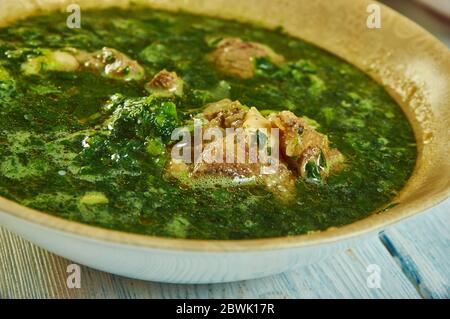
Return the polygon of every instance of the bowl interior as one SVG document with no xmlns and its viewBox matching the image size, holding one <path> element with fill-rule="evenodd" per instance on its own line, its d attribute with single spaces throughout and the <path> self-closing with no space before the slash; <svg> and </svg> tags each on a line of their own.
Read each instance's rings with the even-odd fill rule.
<svg viewBox="0 0 450 319">
<path fill-rule="evenodd" d="M 314 244 L 332 241 L 378 229 L 424 210 L 448 197 L 450 193 L 450 164 L 449 157 L 450 139 L 450 51 L 436 39 L 420 27 L 399 14 L 380 4 L 381 29 L 368 29 L 366 22 L 369 16 L 368 7 L 373 1 L 361 0 L 349 1 L 345 0 L 321 1 L 299 0 L 295 1 L 281 0 L 134 0 L 102 0 L 98 1 L 78 0 L 81 9 L 115 6 L 127 7 L 130 3 L 171 10 L 179 10 L 256 23 L 269 27 L 281 26 L 291 35 L 308 41 L 331 52 L 363 70 L 384 86 L 400 106 L 413 126 L 418 146 L 418 159 L 413 175 L 394 201 L 399 204 L 385 213 L 372 215 L 364 219 L 340 228 L 311 235 L 304 235 L 287 238 L 265 239 L 237 241 L 210 241 L 167 239 L 117 232 L 71 222 L 26 208 L 0 197 L 0 210 L 35 223 L 92 238 L 152 247 L 171 248 L 221 250 L 261 249 Z M 64 10 L 73 1 L 3 0 L 0 4 L 0 26 L 21 18 L 48 10 Z"/>
</svg>

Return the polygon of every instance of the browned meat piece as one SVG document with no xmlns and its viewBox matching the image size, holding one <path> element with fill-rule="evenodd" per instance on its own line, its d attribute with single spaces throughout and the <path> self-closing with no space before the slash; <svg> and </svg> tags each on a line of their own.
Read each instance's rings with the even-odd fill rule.
<svg viewBox="0 0 450 319">
<path fill-rule="evenodd" d="M 195 167 L 197 168 L 189 175 L 194 181 L 197 179 L 203 180 L 209 177 L 217 177 L 215 186 L 229 186 L 252 185 L 264 185 L 266 189 L 275 195 L 279 199 L 286 201 L 291 199 L 296 195 L 295 182 L 295 176 L 284 163 L 279 163 L 279 164 L 275 172 L 268 174 L 261 174 L 261 167 L 264 164 L 258 163 L 251 164 L 251 163 L 242 164 L 230 163 L 208 164 L 202 163 Z"/>
<path fill-rule="evenodd" d="M 167 175 L 177 179 L 185 186 L 205 188 L 218 186 L 227 187 L 242 185 L 263 185 L 278 198 L 282 200 L 289 200 L 295 197 L 296 191 L 295 182 L 297 176 L 309 181 L 320 182 L 332 172 L 341 168 L 344 158 L 340 152 L 329 147 L 328 138 L 314 130 L 305 120 L 288 111 L 270 114 L 266 119 L 255 107 L 248 109 L 237 101 L 223 100 L 209 105 L 197 117 L 203 120 L 203 129 L 210 128 L 217 128 L 221 134 L 228 128 L 236 129 L 234 133 L 218 137 L 204 143 L 200 151 L 200 160 L 192 164 L 186 164 L 179 161 L 172 161 L 166 168 Z M 274 142 L 266 138 L 265 147 L 270 147 L 271 151 L 267 156 L 268 161 L 250 160 L 255 134 L 259 134 L 266 129 L 267 133 L 274 128 L 279 129 L 279 139 Z M 243 144 L 238 143 L 238 137 L 244 140 Z M 275 166 L 269 165 L 277 162 Z"/>
<path fill-rule="evenodd" d="M 328 137 L 318 132 L 308 125 L 304 119 L 298 117 L 290 111 L 284 111 L 279 113 L 270 115 L 269 119 L 272 123 L 274 127 L 280 128 L 280 151 L 285 156 L 286 160 L 291 168 L 296 170 L 299 175 L 304 178 L 308 178 L 309 171 L 307 169 L 308 162 L 312 167 L 313 173 L 320 172 L 320 177 L 325 178 L 332 172 L 339 169 L 344 159 L 340 152 L 329 147 Z"/>
<path fill-rule="evenodd" d="M 247 108 L 241 105 L 239 101 L 232 101 L 228 99 L 226 99 L 213 103 L 207 105 L 204 110 L 199 117 L 206 119 L 208 122 L 205 127 L 206 128 L 212 127 L 227 128 L 237 128 L 242 127 L 247 112 Z"/>
<path fill-rule="evenodd" d="M 280 63 L 284 62 L 284 57 L 276 53 L 270 48 L 262 44 L 254 42 L 246 42 L 238 38 L 228 38 L 221 41 L 218 45 L 215 51 L 210 54 L 209 58 L 215 63 L 219 70 L 227 74 L 246 79 L 254 76 L 254 59 L 260 57 L 266 57 L 271 59 L 275 63 Z"/>
<path fill-rule="evenodd" d="M 102 49 L 93 53 L 89 53 L 75 49 L 69 49 L 82 66 L 83 68 L 101 73 L 106 77 L 128 81 L 133 80 L 139 80 L 143 78 L 145 73 L 143 68 L 139 65 L 137 61 L 133 60 L 126 55 L 114 49 L 105 47 Z"/>
<path fill-rule="evenodd" d="M 166 70 L 163 70 L 156 74 L 150 82 L 146 84 L 145 89 L 150 93 L 154 95 L 161 96 L 169 96 L 173 95 L 182 96 L 183 92 L 184 83 L 182 79 L 178 77 L 178 75 L 174 72 L 170 72 Z"/>
<path fill-rule="evenodd" d="M 217 174 L 234 178 L 257 176 L 261 174 L 261 163 L 251 163 L 247 161 L 243 163 L 238 162 L 237 139 L 237 133 L 224 136 L 222 140 L 209 142 L 205 144 L 201 154 L 203 161 L 194 165 L 192 172 L 193 176 L 209 174 Z M 244 134 L 240 135 L 246 140 L 245 148 L 243 154 L 248 157 L 249 148 L 248 145 L 248 136 Z M 232 145 L 233 149 L 229 151 L 234 153 L 232 159 L 227 161 L 227 146 Z"/>
<path fill-rule="evenodd" d="M 236 134 L 231 134 L 226 136 L 220 141 L 213 141 L 204 145 L 201 154 L 202 161 L 192 164 L 186 164 L 178 160 L 172 160 L 166 168 L 166 175 L 175 178 L 187 187 L 197 188 L 224 187 L 232 187 L 248 185 L 263 185 L 278 198 L 286 201 L 292 198 L 296 194 L 295 185 L 295 177 L 284 163 L 279 163 L 275 170 L 270 173 L 263 173 L 263 168 L 269 164 L 259 161 L 252 163 L 248 161 L 241 163 L 237 162 L 238 155 Z M 227 163 L 227 145 L 233 145 L 234 149 L 234 156 L 232 161 Z M 248 160 L 249 154 L 249 144 L 247 140 L 243 154 Z M 216 151 L 222 147 L 221 155 Z M 244 134 L 244 139 L 249 137 Z M 222 159 L 218 162 L 217 163 L 217 159 Z"/>
</svg>

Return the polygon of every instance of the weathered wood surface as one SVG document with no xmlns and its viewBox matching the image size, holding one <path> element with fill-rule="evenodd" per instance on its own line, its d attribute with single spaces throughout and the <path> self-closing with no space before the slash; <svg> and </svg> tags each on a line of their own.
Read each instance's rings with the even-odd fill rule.
<svg viewBox="0 0 450 319">
<path fill-rule="evenodd" d="M 279 275 L 261 279 L 235 283 L 207 285 L 175 285 L 146 282 L 124 278 L 82 267 L 81 289 L 69 289 L 66 284 L 67 275 L 66 268 L 71 262 L 43 250 L 0 228 L 0 298 L 7 298 L 248 298 L 450 298 L 450 199 L 446 202 L 421 215 L 397 225 L 376 236 L 353 247 L 348 247 L 320 263 Z M 367 284 L 367 266 L 377 264 L 380 271 L 380 288 L 369 288 Z"/>
</svg>

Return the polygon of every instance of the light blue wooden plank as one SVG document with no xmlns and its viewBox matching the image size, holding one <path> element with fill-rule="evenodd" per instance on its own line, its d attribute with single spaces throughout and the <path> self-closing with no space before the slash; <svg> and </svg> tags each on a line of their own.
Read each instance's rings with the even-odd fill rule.
<svg viewBox="0 0 450 319">
<path fill-rule="evenodd" d="M 172 285 L 162 284 L 158 286 L 159 290 L 151 294 L 155 297 L 168 298 L 421 298 L 411 283 L 401 271 L 380 241 L 375 237 L 363 242 L 357 247 L 345 249 L 330 258 L 317 264 L 303 267 L 283 274 L 265 278 L 235 283 L 207 285 Z M 371 264 L 377 264 L 381 271 L 381 288 L 377 289 L 367 287 L 367 266 Z"/>
<path fill-rule="evenodd" d="M 381 234 L 380 238 L 393 257 L 394 257 L 404 273 L 415 286 L 418 292 L 425 298 L 450 298 L 450 200 L 447 201 L 427 212 L 412 219 L 395 226 Z"/>
</svg>

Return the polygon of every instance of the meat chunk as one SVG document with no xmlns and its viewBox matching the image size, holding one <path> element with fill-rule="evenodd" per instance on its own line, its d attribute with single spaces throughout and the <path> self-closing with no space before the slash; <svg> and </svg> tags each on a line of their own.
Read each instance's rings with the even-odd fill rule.
<svg viewBox="0 0 450 319">
<path fill-rule="evenodd" d="M 105 47 L 98 51 L 91 53 L 73 48 L 66 48 L 58 50 L 41 49 L 41 55 L 29 59 L 21 65 L 25 74 L 39 74 L 44 71 L 49 71 L 72 72 L 82 70 L 88 70 L 100 73 L 104 76 L 110 78 L 118 79 L 126 81 L 135 80 L 139 80 L 143 78 L 145 74 L 144 69 L 139 65 L 137 61 L 133 60 L 124 54 L 114 49 Z"/>
<path fill-rule="evenodd" d="M 218 134 L 211 140 L 204 141 L 199 150 L 200 154 L 193 164 L 183 163 L 178 160 L 172 160 L 166 168 L 166 175 L 179 181 L 187 187 L 202 188 L 219 187 L 232 187 L 246 185 L 262 185 L 275 196 L 285 202 L 295 197 L 296 191 L 296 179 L 301 178 L 309 182 L 322 182 L 329 174 L 340 169 L 344 160 L 343 156 L 338 150 L 330 148 L 327 136 L 316 131 L 307 123 L 311 120 L 301 118 L 289 111 L 275 112 L 265 117 L 254 107 L 249 109 L 238 102 L 225 99 L 209 105 L 196 117 L 202 119 L 202 129 L 215 128 L 220 133 L 224 133 L 229 128 L 236 129 L 226 135 Z M 257 146 L 258 158 L 252 161 L 253 148 Z M 265 157 L 261 158 L 259 151 L 261 147 L 268 151 Z M 279 133 L 274 141 L 273 131 L 275 128 Z M 192 150 L 197 146 L 192 145 Z"/>
<path fill-rule="evenodd" d="M 200 188 L 219 187 L 233 187 L 245 185 L 263 185 L 277 197 L 283 200 L 289 200 L 295 193 L 295 177 L 285 164 L 270 156 L 265 160 L 250 160 L 252 143 L 254 139 L 254 133 L 263 128 L 271 129 L 271 122 L 262 116 L 256 108 L 249 109 L 238 102 L 226 99 L 207 105 L 201 114 L 196 117 L 203 119 L 203 130 L 214 128 L 223 133 L 228 128 L 236 129 L 233 133 L 221 135 L 212 141 L 205 141 L 201 147 L 199 156 L 200 160 L 188 165 L 178 160 L 172 160 L 166 168 L 167 176 L 175 178 L 187 187 Z M 274 161 L 278 163 L 274 170 L 268 171 Z"/>
<path fill-rule="evenodd" d="M 302 178 L 318 181 L 326 177 L 331 173 L 339 169 L 342 165 L 344 158 L 340 152 L 329 147 L 328 137 L 318 132 L 309 125 L 306 120 L 298 117 L 293 113 L 289 111 L 282 111 L 282 112 L 270 115 L 269 118 L 273 126 L 280 129 L 280 150 L 290 167 L 298 173 Z"/>
<path fill-rule="evenodd" d="M 220 42 L 215 50 L 209 56 L 210 60 L 213 61 L 219 70 L 227 74 L 245 79 L 252 78 L 254 75 L 254 59 L 260 57 L 266 57 L 270 59 L 276 64 L 284 62 L 284 57 L 276 53 L 269 47 L 259 43 L 253 42 L 247 42 L 237 38 L 226 38 Z"/>
<path fill-rule="evenodd" d="M 133 60 L 123 53 L 111 48 L 105 47 L 100 50 L 92 53 L 85 53 L 87 52 L 72 49 L 73 54 L 80 63 L 83 68 L 102 73 L 105 77 L 124 80 L 124 81 L 139 80 L 143 78 L 145 73 L 143 68 L 139 65 L 137 61 Z"/>
<path fill-rule="evenodd" d="M 243 125 L 247 112 L 248 108 L 244 106 L 238 101 L 232 101 L 228 99 L 224 99 L 214 103 L 208 104 L 200 115 L 200 117 L 205 119 L 207 123 L 204 128 L 219 127 L 223 129 L 230 128 L 239 128 Z"/>
<path fill-rule="evenodd" d="M 200 156 L 202 160 L 196 163 L 188 164 L 178 160 L 174 160 L 170 161 L 166 169 L 167 175 L 178 180 L 187 187 L 202 189 L 216 187 L 231 187 L 257 185 L 262 185 L 276 197 L 283 201 L 287 201 L 293 198 L 296 194 L 295 183 L 295 176 L 284 163 L 279 163 L 274 171 L 268 173 L 264 173 L 264 168 L 270 164 L 260 161 L 254 162 L 246 161 L 242 162 L 238 161 L 237 140 L 236 134 L 228 134 L 220 141 L 213 141 L 204 145 Z M 233 145 L 234 151 L 232 162 L 227 159 L 227 152 L 229 145 Z M 243 153 L 245 158 L 249 158 L 249 144 L 247 139 Z M 216 162 L 218 148 L 222 148 L 220 161 Z M 250 135 L 244 134 L 243 138 L 248 139 Z"/>
<path fill-rule="evenodd" d="M 174 72 L 170 72 L 166 70 L 163 70 L 154 76 L 152 80 L 146 84 L 145 89 L 150 93 L 157 96 L 162 96 L 166 97 L 174 95 L 179 96 L 183 96 L 183 91 L 184 83 L 182 79 Z"/>
</svg>

